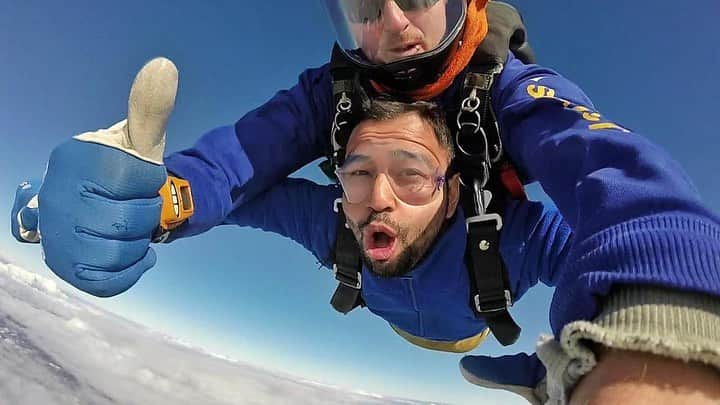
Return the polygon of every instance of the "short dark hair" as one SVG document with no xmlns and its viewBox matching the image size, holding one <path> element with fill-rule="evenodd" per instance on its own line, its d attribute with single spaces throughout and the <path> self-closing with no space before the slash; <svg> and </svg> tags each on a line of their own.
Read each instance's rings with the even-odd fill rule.
<svg viewBox="0 0 720 405">
<path fill-rule="evenodd" d="M 454 146 L 444 112 L 437 104 L 427 101 L 403 102 L 391 100 L 383 98 L 377 98 L 370 101 L 370 105 L 363 110 L 362 120 L 367 120 L 384 121 L 394 119 L 402 115 L 409 113 L 415 113 L 426 123 L 432 128 L 441 146 L 448 152 L 449 159 L 450 163 L 454 157 Z"/>
</svg>

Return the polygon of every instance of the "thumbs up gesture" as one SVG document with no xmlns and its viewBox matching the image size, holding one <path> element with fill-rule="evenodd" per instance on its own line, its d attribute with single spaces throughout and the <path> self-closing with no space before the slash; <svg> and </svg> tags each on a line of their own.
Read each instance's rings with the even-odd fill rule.
<svg viewBox="0 0 720 405">
<path fill-rule="evenodd" d="M 159 226 L 162 203 L 158 191 L 166 181 L 167 174 L 162 161 L 165 143 L 165 131 L 168 119 L 173 108 L 178 84 L 178 71 L 170 60 L 159 57 L 147 63 L 136 76 L 130 93 L 127 119 L 106 129 L 80 134 L 61 144 L 52 151 L 45 175 L 36 198 L 30 192 L 38 187 L 30 182 L 24 182 L 18 190 L 11 219 L 14 235 L 20 240 L 28 242 L 41 241 L 45 262 L 58 276 L 81 290 L 97 296 L 113 296 L 130 288 L 156 261 L 155 252 L 149 246 L 154 232 Z"/>
</svg>

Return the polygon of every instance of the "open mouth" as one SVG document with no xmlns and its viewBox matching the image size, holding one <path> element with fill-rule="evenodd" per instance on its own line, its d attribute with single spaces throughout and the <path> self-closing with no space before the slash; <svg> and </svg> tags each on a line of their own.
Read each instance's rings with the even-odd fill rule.
<svg viewBox="0 0 720 405">
<path fill-rule="evenodd" d="M 391 228 L 383 224 L 370 224 L 363 229 L 363 247 L 367 256 L 374 261 L 386 261 L 391 258 L 396 246 L 397 238 L 396 232 Z"/>
</svg>

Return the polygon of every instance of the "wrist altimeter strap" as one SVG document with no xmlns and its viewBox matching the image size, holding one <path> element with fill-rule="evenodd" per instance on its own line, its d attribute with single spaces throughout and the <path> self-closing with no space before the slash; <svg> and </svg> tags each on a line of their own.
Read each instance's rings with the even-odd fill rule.
<svg viewBox="0 0 720 405">
<path fill-rule="evenodd" d="M 194 209 L 193 198 L 189 181 L 170 175 L 169 174 L 166 181 L 159 191 L 163 201 L 159 228 L 154 239 L 155 242 L 161 242 L 165 240 L 171 230 L 176 228 L 182 224 L 193 215 Z"/>
</svg>

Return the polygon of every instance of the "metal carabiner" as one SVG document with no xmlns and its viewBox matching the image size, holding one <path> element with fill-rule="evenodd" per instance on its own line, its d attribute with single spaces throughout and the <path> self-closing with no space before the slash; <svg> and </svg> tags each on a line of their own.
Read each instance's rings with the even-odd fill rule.
<svg viewBox="0 0 720 405">
<path fill-rule="evenodd" d="M 496 230 L 500 231 L 502 229 L 503 225 L 502 217 L 496 213 L 487 213 L 487 209 L 493 197 L 491 191 L 483 189 L 480 181 L 475 179 L 473 186 L 474 190 L 477 215 L 466 218 L 466 230 L 469 230 L 470 225 L 473 223 L 493 221 L 496 223 Z"/>
<path fill-rule="evenodd" d="M 477 89 L 473 89 L 468 97 L 464 99 L 461 103 L 461 107 L 462 111 L 469 112 L 476 112 L 480 105 L 480 100 L 477 96 Z"/>
<path fill-rule="evenodd" d="M 331 138 L 333 146 L 333 150 L 336 152 L 342 148 L 336 138 L 337 133 L 343 125 L 349 124 L 347 120 L 339 121 L 340 115 L 348 113 L 351 109 L 352 105 L 352 100 L 347 96 L 346 92 L 343 92 L 340 99 L 336 105 L 336 112 L 334 117 L 332 126 L 331 131 Z"/>
<path fill-rule="evenodd" d="M 339 112 L 349 112 L 352 106 L 352 100 L 348 97 L 346 92 L 341 93 L 341 98 L 338 102 L 336 106 L 336 111 Z"/>
</svg>

